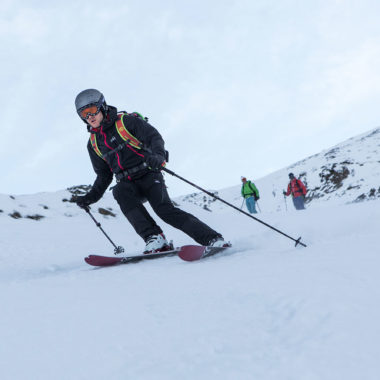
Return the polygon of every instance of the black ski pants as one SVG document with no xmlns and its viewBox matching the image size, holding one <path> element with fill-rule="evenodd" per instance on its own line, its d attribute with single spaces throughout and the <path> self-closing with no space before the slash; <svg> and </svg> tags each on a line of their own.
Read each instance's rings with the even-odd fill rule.
<svg viewBox="0 0 380 380">
<path fill-rule="evenodd" d="M 149 202 L 156 214 L 166 223 L 182 231 L 188 235 L 201 245 L 207 245 L 210 240 L 221 235 L 191 214 L 184 211 L 174 206 L 169 197 L 161 172 L 154 172 L 152 171 L 139 178 L 132 180 L 126 179 L 119 182 L 113 189 L 113 195 L 120 207 L 123 213 L 139 235 L 145 240 L 148 236 L 162 233 L 161 229 L 150 215 L 143 204 L 145 199 Z"/>
</svg>

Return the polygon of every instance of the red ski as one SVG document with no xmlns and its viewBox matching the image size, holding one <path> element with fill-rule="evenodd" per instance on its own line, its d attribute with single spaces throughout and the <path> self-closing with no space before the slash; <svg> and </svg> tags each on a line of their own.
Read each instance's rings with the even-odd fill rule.
<svg viewBox="0 0 380 380">
<path fill-rule="evenodd" d="M 166 251 L 157 252 L 148 254 L 143 254 L 131 256 L 114 256 L 114 257 L 95 255 L 89 255 L 84 259 L 87 264 L 94 266 L 111 266 L 121 264 L 136 263 L 140 261 L 176 255 L 181 248 L 177 248 L 172 250 Z"/>
<path fill-rule="evenodd" d="M 214 255 L 231 247 L 231 245 L 227 245 L 224 247 L 210 247 L 198 245 L 187 245 L 167 251 L 157 252 L 149 254 L 143 254 L 131 256 L 117 256 L 109 257 L 111 256 L 89 255 L 84 259 L 87 264 L 94 266 L 112 266 L 121 264 L 136 263 L 144 260 L 155 259 L 165 257 L 178 255 L 183 261 L 194 261 Z"/>
<path fill-rule="evenodd" d="M 226 243 L 226 246 L 222 247 L 210 247 L 198 245 L 187 245 L 180 247 L 178 255 L 182 260 L 189 261 L 194 261 L 214 255 L 220 252 L 222 252 L 231 247 L 230 243 Z"/>
</svg>

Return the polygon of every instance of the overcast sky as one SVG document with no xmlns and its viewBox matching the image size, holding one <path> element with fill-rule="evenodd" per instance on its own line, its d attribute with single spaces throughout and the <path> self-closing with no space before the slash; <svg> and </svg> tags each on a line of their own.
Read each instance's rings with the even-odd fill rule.
<svg viewBox="0 0 380 380">
<path fill-rule="evenodd" d="M 0 0 L 0 39 L 1 71 L 0 99 L 2 104 L 0 151 L 1 172 L 0 193 L 21 194 L 58 190 L 81 184 L 92 184 L 95 178 L 86 148 L 88 136 L 85 125 L 75 113 L 74 98 L 83 89 L 96 88 L 103 92 L 108 103 L 128 112 L 138 111 L 146 116 L 164 137 L 170 156 L 169 169 L 207 189 L 216 189 L 239 184 L 241 175 L 255 180 L 353 136 L 379 126 L 380 82 L 380 2 L 375 0 L 273 1 L 247 0 L 157 1 L 151 0 L 67 1 Z M 171 196 L 197 191 L 178 180 L 166 175 Z"/>
</svg>

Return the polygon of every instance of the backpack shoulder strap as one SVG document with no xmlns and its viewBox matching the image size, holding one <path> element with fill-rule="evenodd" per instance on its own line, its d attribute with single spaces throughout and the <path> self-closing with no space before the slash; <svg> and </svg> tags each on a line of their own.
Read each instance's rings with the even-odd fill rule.
<svg viewBox="0 0 380 380">
<path fill-rule="evenodd" d="M 93 133 L 91 133 L 90 138 L 90 142 L 92 146 L 92 147 L 98 156 L 104 160 L 105 160 L 99 148 L 98 147 L 96 137 L 97 136 Z"/>
<path fill-rule="evenodd" d="M 140 114 L 136 113 L 131 114 L 125 113 L 119 113 L 116 122 L 116 128 L 118 133 L 123 140 L 126 141 L 132 146 L 137 149 L 141 149 L 141 142 L 134 136 L 129 132 L 124 123 L 124 119 L 123 116 L 125 115 L 139 117 L 143 118 Z"/>
<path fill-rule="evenodd" d="M 296 179 L 296 183 L 300 190 L 301 189 L 302 191 L 302 187 L 300 183 L 302 182 L 298 179 Z"/>
<path fill-rule="evenodd" d="M 255 190 L 252 185 L 251 181 L 248 181 L 248 185 L 251 190 L 255 193 Z"/>
</svg>

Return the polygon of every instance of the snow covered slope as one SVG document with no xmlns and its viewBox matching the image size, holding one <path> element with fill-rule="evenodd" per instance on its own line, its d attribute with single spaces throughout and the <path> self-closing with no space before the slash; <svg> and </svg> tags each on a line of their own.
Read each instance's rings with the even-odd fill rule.
<svg viewBox="0 0 380 380">
<path fill-rule="evenodd" d="M 373 201 L 354 202 L 376 184 L 378 168 L 374 163 L 379 133 L 375 132 L 340 145 L 336 163 L 351 159 L 350 175 L 343 180 L 343 185 L 331 193 L 318 189 L 323 196 L 313 198 L 305 211 L 295 211 L 289 203 L 286 212 L 281 192 L 289 170 L 299 174 L 306 171 L 309 188 L 317 187 L 318 169 L 333 163 L 327 151 L 258 181 L 262 196 L 259 218 L 296 238 L 302 236 L 307 248 L 295 247 L 292 241 L 220 203 L 212 202 L 204 210 L 201 196 L 182 197 L 174 201 L 219 231 L 234 244 L 232 251 L 199 262 L 187 263 L 175 257 L 109 268 L 93 269 L 82 260 L 88 254 L 112 254 L 113 248 L 84 211 L 67 201 L 75 190 L 84 192 L 85 188 L 20 196 L 1 195 L 0 232 L 0 366 L 1 380 L 146 379 L 236 379 L 377 380 L 380 372 L 378 356 L 380 349 L 380 288 L 378 235 L 380 215 L 380 202 L 376 195 Z M 144 244 L 122 215 L 109 193 L 92 210 L 116 244 L 123 245 L 128 252 L 138 253 Z M 192 242 L 187 236 L 158 220 L 168 237 L 178 245 Z M 240 185 L 219 191 L 220 195 L 241 207 Z M 344 157 L 345 145 L 362 156 Z M 360 183 L 360 189 L 346 187 Z"/>
<path fill-rule="evenodd" d="M 307 207 L 317 207 L 323 205 L 327 200 L 331 204 L 343 204 L 380 198 L 380 127 L 363 134 L 352 138 L 340 144 L 300 161 L 289 167 L 280 170 L 260 179 L 255 178 L 253 168 L 251 173 L 237 173 L 237 179 L 238 185 L 218 191 L 218 195 L 239 207 L 242 203 L 240 192 L 241 187 L 240 180 L 240 174 L 255 182 L 260 192 L 260 198 L 259 205 L 263 211 L 272 212 L 284 210 L 288 207 L 293 208 L 292 201 L 288 197 L 286 205 L 282 191 L 287 188 L 288 180 L 288 173 L 292 172 L 306 184 L 308 189 L 306 200 Z M 201 193 L 193 193 L 180 198 L 184 202 L 190 202 L 210 210 L 227 207 L 208 196 Z"/>
</svg>

